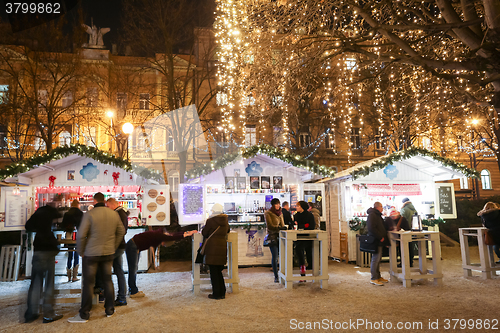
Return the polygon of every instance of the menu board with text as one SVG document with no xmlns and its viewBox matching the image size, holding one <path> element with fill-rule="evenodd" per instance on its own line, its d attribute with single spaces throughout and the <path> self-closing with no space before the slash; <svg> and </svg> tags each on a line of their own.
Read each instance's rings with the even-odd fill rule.
<svg viewBox="0 0 500 333">
<path fill-rule="evenodd" d="M 180 184 L 179 187 L 179 204 L 178 202 L 180 212 L 179 219 L 180 224 L 199 223 L 203 221 L 204 207 L 204 186 L 197 184 Z"/>
<path fill-rule="evenodd" d="M 453 183 L 440 183 L 436 185 L 436 208 L 435 212 L 437 217 L 446 218 L 457 218 L 456 207 L 454 188 Z"/>
<path fill-rule="evenodd" d="M 27 191 L 21 190 L 19 195 L 13 195 L 12 192 L 7 192 L 5 196 L 5 227 L 20 227 L 24 226 L 27 220 L 28 203 L 27 196 Z"/>
</svg>

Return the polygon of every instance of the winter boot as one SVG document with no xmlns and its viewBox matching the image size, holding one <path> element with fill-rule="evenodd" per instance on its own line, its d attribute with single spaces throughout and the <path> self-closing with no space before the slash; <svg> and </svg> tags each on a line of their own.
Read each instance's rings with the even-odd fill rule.
<svg viewBox="0 0 500 333">
<path fill-rule="evenodd" d="M 71 282 L 72 280 L 72 270 L 71 268 L 67 268 L 67 272 L 68 282 Z"/>
<path fill-rule="evenodd" d="M 78 279 L 78 271 L 79 265 L 75 265 L 73 268 L 72 281 L 73 282 L 79 281 L 81 279 Z"/>
</svg>

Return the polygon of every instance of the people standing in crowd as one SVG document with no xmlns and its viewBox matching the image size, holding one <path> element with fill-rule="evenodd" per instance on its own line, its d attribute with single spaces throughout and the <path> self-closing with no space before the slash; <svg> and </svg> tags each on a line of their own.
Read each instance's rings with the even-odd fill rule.
<svg viewBox="0 0 500 333">
<path fill-rule="evenodd" d="M 284 218 L 280 204 L 279 199 L 275 198 L 271 200 L 271 208 L 266 211 L 264 215 L 267 227 L 267 231 L 268 233 L 267 238 L 270 244 L 269 247 L 272 257 L 272 267 L 274 275 L 274 282 L 279 283 L 278 274 L 279 245 L 278 241 L 279 237 L 279 231 L 286 228 L 284 222 Z"/>
<path fill-rule="evenodd" d="M 94 204 L 94 208 L 84 215 L 77 237 L 77 250 L 82 256 L 82 294 L 81 307 L 78 314 L 68 320 L 73 323 L 83 323 L 87 322 L 90 316 L 90 311 L 92 307 L 92 298 L 95 281 L 96 273 L 99 267 L 101 272 L 101 276 L 104 287 L 105 303 L 104 301 L 105 312 L 108 317 L 114 315 L 114 289 L 111 276 L 111 268 L 116 251 L 126 233 L 119 215 L 105 206 L 105 199 L 103 194 L 99 192 L 93 196 Z"/>
<path fill-rule="evenodd" d="M 412 229 L 411 228 L 408 222 L 405 217 L 401 216 L 401 215 L 396 209 L 392 209 L 388 218 L 387 216 L 384 221 L 384 226 L 387 231 L 395 230 L 396 231 L 404 230 L 408 231 Z M 414 247 L 410 243 L 409 248 L 410 267 L 413 267 Z M 401 267 L 400 259 L 400 249 L 398 245 L 397 252 L 398 262 L 398 267 Z"/>
<path fill-rule="evenodd" d="M 496 203 L 492 202 L 487 202 L 482 210 L 477 213 L 477 216 L 480 216 L 484 227 L 488 228 L 488 232 L 494 242 L 493 249 L 499 259 L 500 259 L 500 205 Z M 495 263 L 500 265 L 500 260 Z"/>
<path fill-rule="evenodd" d="M 34 243 L 34 252 L 32 262 L 31 282 L 28 293 L 28 307 L 25 316 L 25 322 L 29 323 L 39 318 L 39 312 L 40 298 L 43 293 L 43 323 L 49 323 L 61 319 L 64 315 L 55 314 L 54 309 L 54 286 L 55 264 L 55 257 L 59 251 L 59 244 L 52 231 L 52 226 L 53 220 L 61 216 L 55 207 L 55 203 L 51 202 L 45 206 L 38 208 L 25 224 L 26 231 L 31 232 L 36 232 Z"/>
<path fill-rule="evenodd" d="M 371 272 L 371 284 L 380 286 L 389 281 L 381 277 L 380 270 L 380 262 L 382 255 L 382 247 L 384 243 L 387 238 L 387 234 L 386 230 L 384 226 L 384 220 L 382 219 L 383 205 L 379 202 L 375 202 L 373 207 L 369 208 L 367 211 L 368 216 L 367 219 L 367 223 L 368 235 L 374 237 L 378 243 L 377 251 L 372 256 L 371 264 L 370 268 Z"/>
<path fill-rule="evenodd" d="M 299 230 L 315 230 L 315 222 L 314 217 L 311 212 L 308 211 L 309 205 L 304 201 L 297 201 L 296 208 L 297 212 L 294 216 L 294 219 L 297 225 Z M 306 270 L 305 262 L 306 258 L 303 252 L 306 252 L 308 267 L 312 269 L 312 241 L 308 240 L 302 240 L 296 242 L 296 252 L 299 263 L 300 268 L 301 276 L 305 276 Z M 302 283 L 306 281 L 301 280 Z"/>
<path fill-rule="evenodd" d="M 320 229 L 320 212 L 316 207 L 315 209 L 315 204 L 312 202 L 308 202 L 309 207 L 308 210 L 310 212 L 313 214 L 315 222 L 315 229 L 318 230 Z"/>
<path fill-rule="evenodd" d="M 185 237 L 188 237 L 197 232 L 196 230 L 185 232 L 169 233 L 162 228 L 155 230 L 147 231 L 136 235 L 127 242 L 125 250 L 128 266 L 128 279 L 129 293 L 131 298 L 145 297 L 144 293 L 138 289 L 136 281 L 139 259 L 139 255 L 141 251 L 149 249 L 151 247 L 155 248 L 163 243 L 179 240 Z"/>
<path fill-rule="evenodd" d="M 62 227 L 66 234 L 66 239 L 77 239 L 73 237 L 73 233 L 77 231 L 80 225 L 81 221 L 83 217 L 83 212 L 79 208 L 80 205 L 78 200 L 74 199 L 71 203 L 71 207 L 64 215 L 62 223 Z M 79 261 L 79 256 L 75 245 L 67 245 L 68 250 L 67 269 L 67 274 L 68 282 L 74 282 L 79 281 L 78 277 Z"/>
<path fill-rule="evenodd" d="M 288 228 L 288 230 L 294 230 L 294 227 L 295 223 L 292 218 L 290 210 L 289 203 L 286 201 L 284 201 L 282 205 L 282 211 L 284 223 Z"/>
<path fill-rule="evenodd" d="M 127 305 L 126 296 L 126 284 L 125 275 L 123 269 L 123 255 L 125 251 L 126 243 L 123 237 L 122 240 L 118 248 L 115 253 L 113 261 L 113 271 L 117 278 L 118 286 L 118 292 L 117 297 L 115 301 L 115 306 L 122 306 Z M 121 220 L 125 230 L 126 235 L 128 228 L 128 217 L 131 213 L 123 207 L 119 205 L 115 198 L 109 198 L 106 203 L 107 207 L 113 210 L 119 214 Z"/>
<path fill-rule="evenodd" d="M 213 205 L 211 210 L 212 212 L 211 216 L 207 219 L 205 226 L 202 231 L 202 234 L 206 243 L 204 253 L 204 263 L 209 266 L 210 276 L 212 287 L 212 293 L 207 296 L 212 299 L 224 299 L 225 297 L 226 289 L 222 272 L 227 261 L 227 234 L 230 230 L 228 222 L 228 216 L 223 213 L 223 206 L 217 203 Z"/>
</svg>

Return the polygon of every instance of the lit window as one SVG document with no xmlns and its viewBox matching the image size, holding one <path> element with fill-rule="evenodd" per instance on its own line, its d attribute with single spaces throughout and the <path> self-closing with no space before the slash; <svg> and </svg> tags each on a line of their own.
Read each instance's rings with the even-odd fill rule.
<svg viewBox="0 0 500 333">
<path fill-rule="evenodd" d="M 351 148 L 356 149 L 360 148 L 361 147 L 360 138 L 360 128 L 354 127 L 351 130 Z"/>
<path fill-rule="evenodd" d="M 60 133 L 59 138 L 59 146 L 63 146 L 65 145 L 69 146 L 71 143 L 71 135 L 68 131 L 64 131 Z"/>
<path fill-rule="evenodd" d="M 41 137 L 41 135 L 39 131 L 36 135 L 34 143 L 35 149 L 36 150 L 44 150 L 46 149 L 46 145 L 44 140 Z"/>
<path fill-rule="evenodd" d="M 127 103 L 127 93 L 122 92 L 118 92 L 117 94 L 116 101 L 117 114 L 118 118 L 122 118 L 126 115 Z"/>
<path fill-rule="evenodd" d="M 273 138 L 274 146 L 276 147 L 285 145 L 285 140 L 283 130 L 283 128 L 279 127 L 273 127 Z"/>
<path fill-rule="evenodd" d="M 378 150 L 386 150 L 386 143 L 384 139 L 380 133 L 380 131 L 377 127 L 377 129 L 375 129 L 375 148 Z"/>
<path fill-rule="evenodd" d="M 247 147 L 256 145 L 256 129 L 255 125 L 249 125 L 246 127 L 245 140 L 245 144 Z"/>
<path fill-rule="evenodd" d="M 222 92 L 218 92 L 216 95 L 216 104 L 219 106 L 223 105 L 227 105 L 228 103 L 228 98 L 226 93 Z"/>
<path fill-rule="evenodd" d="M 325 136 L 325 148 L 330 149 L 334 149 L 335 147 L 335 134 L 333 130 L 334 129 L 327 129 Z"/>
<path fill-rule="evenodd" d="M 243 102 L 243 106 L 251 106 L 255 105 L 255 99 L 254 97 L 250 95 L 251 96 L 246 96 L 246 97 Z"/>
<path fill-rule="evenodd" d="M 273 96 L 272 99 L 272 106 L 275 107 L 281 107 L 283 104 L 283 96 Z"/>
<path fill-rule="evenodd" d="M 466 177 L 461 177 L 460 180 L 460 189 L 467 189 L 469 188 L 468 183 L 468 178 Z"/>
<path fill-rule="evenodd" d="M 71 91 L 66 91 L 62 97 L 62 106 L 63 108 L 67 108 L 71 106 L 73 102 L 73 96 Z"/>
<path fill-rule="evenodd" d="M 87 97 L 86 95 L 87 101 L 87 106 L 90 107 L 97 107 L 98 105 L 99 94 L 98 91 L 97 87 L 93 87 L 91 88 L 87 88 Z"/>
<path fill-rule="evenodd" d="M 422 140 L 422 147 L 426 149 L 431 150 L 432 148 L 432 143 L 430 139 L 431 138 L 425 137 L 423 137 Z"/>
<path fill-rule="evenodd" d="M 311 145 L 311 138 L 310 133 L 303 132 L 299 134 L 299 143 L 300 147 L 307 147 Z"/>
<path fill-rule="evenodd" d="M 0 104 L 2 104 L 7 103 L 8 85 L 0 85 Z"/>
<path fill-rule="evenodd" d="M 491 178 L 490 173 L 487 169 L 483 169 L 481 172 L 481 177 L 482 189 L 492 189 L 491 182 Z"/>
<path fill-rule="evenodd" d="M 347 57 L 345 61 L 346 69 L 351 70 L 356 70 L 357 68 L 357 63 L 356 58 L 352 57 Z"/>
<path fill-rule="evenodd" d="M 179 172 L 177 171 L 170 171 L 168 175 L 168 184 L 170 187 L 170 191 L 173 192 L 178 192 L 179 180 Z"/>
<path fill-rule="evenodd" d="M 148 93 L 141 93 L 140 96 L 139 105 L 139 109 L 142 110 L 149 110 L 150 105 L 150 94 Z"/>
<path fill-rule="evenodd" d="M 167 141 L 167 151 L 172 152 L 176 151 L 175 150 L 175 143 L 174 138 L 170 130 L 167 130 L 168 134 Z"/>
<path fill-rule="evenodd" d="M 45 107 L 47 106 L 48 94 L 47 90 L 38 90 L 38 95 L 39 107 Z"/>
</svg>

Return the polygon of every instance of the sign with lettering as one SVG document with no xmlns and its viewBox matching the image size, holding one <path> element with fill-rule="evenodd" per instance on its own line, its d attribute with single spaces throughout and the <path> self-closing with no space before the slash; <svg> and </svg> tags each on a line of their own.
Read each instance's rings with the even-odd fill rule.
<svg viewBox="0 0 500 333">
<path fill-rule="evenodd" d="M 197 184 L 179 184 L 179 199 L 178 203 L 179 207 L 179 222 L 181 225 L 185 224 L 198 223 L 202 222 L 204 218 L 204 186 Z"/>
<path fill-rule="evenodd" d="M 29 193 L 25 190 L 21 190 L 19 195 L 15 195 L 10 192 L 5 192 L 5 227 L 20 227 L 24 226 L 27 220 L 28 201 L 27 197 Z"/>
<path fill-rule="evenodd" d="M 456 218 L 456 208 L 454 191 L 454 187 L 452 183 L 437 183 L 436 186 L 436 198 L 437 196 L 436 205 L 436 212 L 435 210 L 436 217 L 447 218 Z"/>
</svg>

